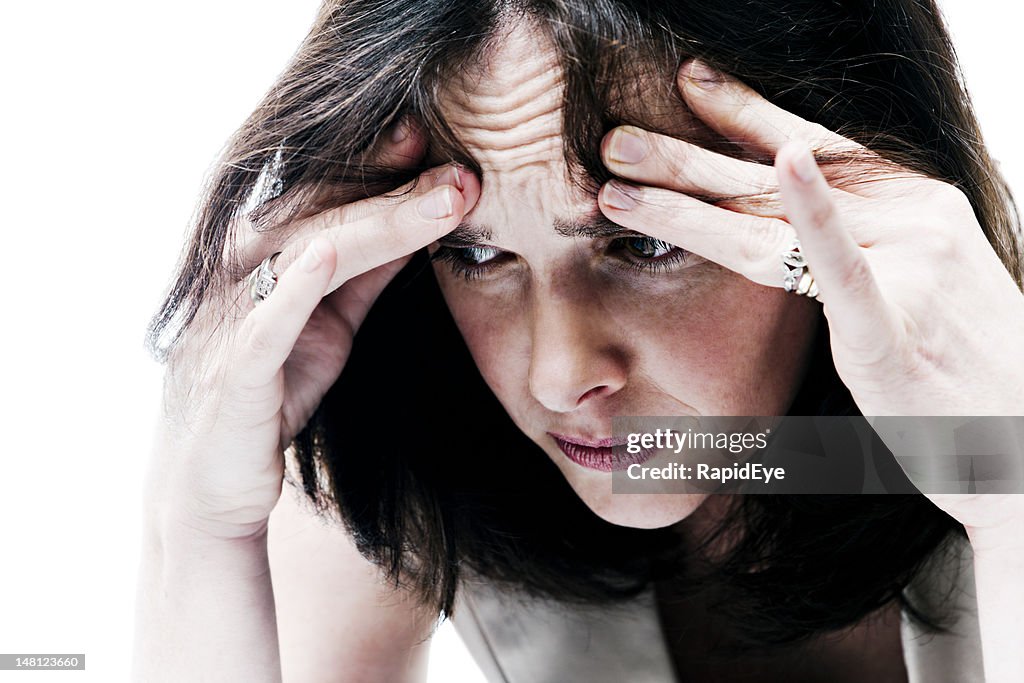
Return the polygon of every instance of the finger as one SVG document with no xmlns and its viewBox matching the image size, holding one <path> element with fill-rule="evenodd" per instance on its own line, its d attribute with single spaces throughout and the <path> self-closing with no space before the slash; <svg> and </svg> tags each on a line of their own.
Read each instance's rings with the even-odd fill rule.
<svg viewBox="0 0 1024 683">
<path fill-rule="evenodd" d="M 843 226 L 839 212 L 829 193 L 829 186 L 806 146 L 798 141 L 786 144 L 779 152 L 775 161 L 781 187 L 783 203 L 790 223 L 796 231 L 808 269 L 814 278 L 829 321 L 830 334 L 845 347 L 866 354 L 878 354 L 876 358 L 861 358 L 865 362 L 877 361 L 897 337 L 898 327 L 885 302 L 863 249 Z"/>
<path fill-rule="evenodd" d="M 381 205 L 370 198 L 345 204 L 270 231 L 256 231 L 248 220 L 240 221 L 232 244 L 228 248 L 234 247 L 234 253 L 225 250 L 230 262 L 241 264 L 239 270 L 241 274 L 247 273 L 259 263 L 265 255 L 279 250 L 280 246 L 303 235 L 318 232 L 325 225 L 358 220 L 381 211 Z M 422 158 L 427 148 L 427 140 L 422 128 L 413 116 L 405 115 L 381 133 L 368 149 L 358 156 L 352 165 L 355 169 L 361 166 L 375 166 L 398 169 L 409 168 Z"/>
<path fill-rule="evenodd" d="M 351 202 L 294 222 L 288 231 L 293 238 L 305 235 L 312 235 L 339 225 L 355 222 L 382 213 L 406 200 L 409 190 L 419 187 L 431 187 L 447 184 L 457 184 L 452 164 L 429 169 L 425 171 L 414 181 L 389 192 Z M 468 172 L 464 170 L 458 179 L 460 183 Z"/>
<path fill-rule="evenodd" d="M 377 142 L 363 155 L 361 163 L 397 170 L 410 167 L 422 158 L 427 148 L 427 139 L 419 123 L 412 116 L 406 116 L 394 124 L 378 138 Z M 386 197 L 377 195 L 350 202 L 296 222 L 295 228 L 317 232 L 329 225 L 355 221 L 378 213 L 387 207 Z M 440 167 L 427 172 L 437 178 L 448 167 Z"/>
<path fill-rule="evenodd" d="M 770 102 L 750 87 L 737 79 L 712 68 L 702 61 L 694 59 L 680 67 L 677 79 L 678 85 L 687 105 L 703 122 L 726 138 L 740 143 L 746 146 L 772 155 L 788 141 L 798 139 L 814 149 L 827 146 L 831 149 L 862 149 L 861 145 L 841 136 L 819 124 L 809 121 Z"/>
<path fill-rule="evenodd" d="M 385 211 L 355 221 L 324 227 L 318 234 L 330 239 L 339 255 L 339 264 L 328 288 L 332 291 L 351 278 L 412 253 L 438 239 L 458 226 L 464 215 L 473 208 L 480 195 L 480 184 L 472 172 L 451 163 L 444 169 L 432 169 L 401 188 L 398 196 L 388 198 Z M 286 267 L 305 247 L 306 241 L 289 244 L 278 259 Z"/>
<path fill-rule="evenodd" d="M 327 301 L 348 326 L 350 333 L 354 335 L 361 325 L 373 304 L 387 285 L 409 261 L 411 256 L 407 255 L 354 277 L 327 296 Z"/>
<path fill-rule="evenodd" d="M 602 139 L 601 152 L 605 165 L 617 175 L 642 183 L 693 194 L 726 197 L 777 193 L 778 185 L 773 167 L 732 158 L 673 137 L 650 132 L 634 126 L 620 126 L 613 129 Z"/>
<path fill-rule="evenodd" d="M 269 295 L 252 309 L 240 326 L 229 374 L 230 386 L 242 389 L 252 389 L 265 386 L 274 378 L 290 354 L 312 313 L 323 298 L 337 263 L 337 255 L 333 244 L 325 238 L 317 236 L 306 248 L 298 259 L 279 274 L 277 284 Z"/>
<path fill-rule="evenodd" d="M 781 254 L 792 240 L 793 230 L 784 220 L 733 211 L 717 207 L 690 196 L 662 188 L 628 185 L 615 180 L 603 185 L 598 196 L 599 207 L 609 219 L 620 225 L 661 240 L 717 263 L 762 285 L 779 287 L 783 285 Z"/>
</svg>

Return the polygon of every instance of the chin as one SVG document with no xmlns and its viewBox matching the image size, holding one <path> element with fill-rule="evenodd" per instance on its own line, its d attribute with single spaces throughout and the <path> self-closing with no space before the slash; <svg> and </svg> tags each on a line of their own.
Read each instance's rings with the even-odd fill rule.
<svg viewBox="0 0 1024 683">
<path fill-rule="evenodd" d="M 709 494 L 667 494 L 663 493 L 639 494 L 611 493 L 609 480 L 605 480 L 600 491 L 577 491 L 584 503 L 598 516 L 608 522 L 619 526 L 648 529 L 663 528 L 677 523 L 690 516 L 707 498 Z"/>
</svg>

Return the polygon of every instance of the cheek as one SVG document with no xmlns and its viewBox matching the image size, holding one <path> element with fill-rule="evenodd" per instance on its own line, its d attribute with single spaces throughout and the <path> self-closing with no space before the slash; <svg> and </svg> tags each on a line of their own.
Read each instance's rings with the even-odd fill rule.
<svg viewBox="0 0 1024 683">
<path fill-rule="evenodd" d="M 448 277 L 443 276 L 438 278 L 442 292 L 455 322 L 482 377 L 502 403 L 507 404 L 508 398 L 522 382 L 522 378 L 527 375 L 529 366 L 529 341 L 526 323 L 521 319 L 522 307 L 503 302 L 501 297 L 480 296 L 469 287 Z"/>
<path fill-rule="evenodd" d="M 761 286 L 723 268 L 711 287 L 704 287 L 680 303 L 679 299 L 661 306 L 655 333 L 646 336 L 640 355 L 648 373 L 658 378 L 665 392 L 682 398 L 706 415 L 773 415 L 786 410 L 795 391 L 813 340 L 818 311 L 814 301 L 773 288 Z"/>
</svg>

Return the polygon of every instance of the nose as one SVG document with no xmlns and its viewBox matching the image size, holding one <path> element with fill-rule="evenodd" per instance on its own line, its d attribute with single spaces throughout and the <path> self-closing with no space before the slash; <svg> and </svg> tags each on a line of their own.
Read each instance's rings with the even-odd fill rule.
<svg viewBox="0 0 1024 683">
<path fill-rule="evenodd" d="M 616 324 L 592 301 L 581 301 L 547 293 L 536 296 L 533 303 L 529 387 L 534 398 L 549 410 L 562 413 L 573 411 L 598 398 L 613 394 L 622 388 L 627 381 L 626 352 L 616 344 L 615 336 Z"/>
</svg>

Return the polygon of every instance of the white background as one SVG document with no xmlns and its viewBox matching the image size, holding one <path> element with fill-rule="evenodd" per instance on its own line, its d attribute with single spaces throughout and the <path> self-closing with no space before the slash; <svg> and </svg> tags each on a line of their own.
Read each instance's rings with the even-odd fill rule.
<svg viewBox="0 0 1024 683">
<path fill-rule="evenodd" d="M 142 350 L 143 333 L 170 277 L 202 180 L 227 137 L 255 105 L 304 36 L 319 4 L 312 0 L 180 0 L 174 3 L 67 2 L 7 3 L 0 17 L 0 51 L 3 67 L 2 121 L 0 300 L 4 458 L 0 481 L 0 652 L 85 652 L 87 672 L 0 672 L 0 681 L 120 681 L 128 678 L 139 539 L 140 483 L 149 445 L 162 369 Z M 1018 127 L 1020 96 L 1015 55 L 1022 12 L 1009 3 L 952 0 L 943 3 L 988 144 L 1019 196 L 1024 197 L 1024 149 Z M 430 681 L 482 681 L 449 624 L 434 639 Z"/>
</svg>

